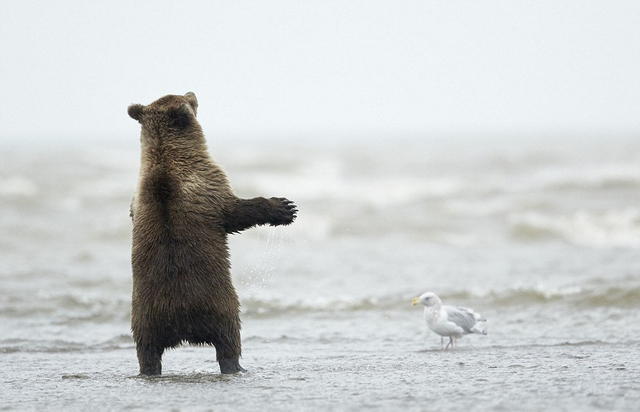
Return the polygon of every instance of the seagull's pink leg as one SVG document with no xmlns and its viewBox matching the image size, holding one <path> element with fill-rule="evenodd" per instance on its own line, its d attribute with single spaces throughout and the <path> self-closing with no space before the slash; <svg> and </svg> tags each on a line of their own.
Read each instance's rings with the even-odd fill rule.
<svg viewBox="0 0 640 412">
<path fill-rule="evenodd" d="M 442 335 L 441 338 L 441 350 L 444 350 L 444 339 Z"/>
<path fill-rule="evenodd" d="M 448 346 L 452 346 L 453 349 L 453 338 L 451 335 L 449 338 L 449 342 L 445 348 L 444 350 L 446 350 L 450 347 Z"/>
</svg>

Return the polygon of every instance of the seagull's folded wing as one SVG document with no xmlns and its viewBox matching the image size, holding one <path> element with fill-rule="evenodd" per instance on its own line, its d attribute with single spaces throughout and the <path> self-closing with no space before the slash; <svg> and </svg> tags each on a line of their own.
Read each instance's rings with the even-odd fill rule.
<svg viewBox="0 0 640 412">
<path fill-rule="evenodd" d="M 452 322 L 459 326 L 463 329 L 465 334 L 474 333 L 473 329 L 477 322 L 479 315 L 469 308 L 449 306 L 445 305 L 443 307 L 447 315 L 447 319 Z"/>
</svg>

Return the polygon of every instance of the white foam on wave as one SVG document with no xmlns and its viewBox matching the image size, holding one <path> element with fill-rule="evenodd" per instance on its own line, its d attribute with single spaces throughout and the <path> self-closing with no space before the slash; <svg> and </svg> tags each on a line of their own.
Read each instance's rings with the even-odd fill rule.
<svg viewBox="0 0 640 412">
<path fill-rule="evenodd" d="M 296 199 L 305 200 L 320 200 L 325 199 L 360 203 L 377 208 L 406 203 L 426 198 L 443 198 L 455 195 L 465 191 L 468 186 L 463 180 L 453 176 L 439 177 L 422 177 L 418 175 L 407 175 L 391 176 L 379 175 L 375 176 L 351 175 L 345 172 L 343 165 L 335 159 L 316 159 L 293 173 L 286 171 L 275 173 L 258 173 L 252 183 L 257 186 L 256 191 L 270 193 L 276 188 L 286 193 L 295 193 Z"/>
<path fill-rule="evenodd" d="M 513 199 L 503 195 L 486 198 L 458 199 L 453 199 L 447 202 L 448 210 L 459 216 L 474 217 L 479 217 L 500 216 L 510 212 L 515 208 Z"/>
<path fill-rule="evenodd" d="M 515 214 L 510 217 L 510 222 L 512 230 L 516 236 L 521 238 L 552 237 L 556 236 L 575 245 L 586 246 L 635 247 L 640 247 L 640 209 L 634 208 L 626 208 L 599 212 L 593 211 L 579 210 L 572 214 L 553 215 L 536 212 L 527 212 L 520 214 Z"/>
<path fill-rule="evenodd" d="M 35 182 L 24 176 L 18 175 L 14 175 L 16 176 L 0 177 L 0 198 L 24 198 L 31 199 L 36 197 L 39 193 L 39 189 Z"/>
<path fill-rule="evenodd" d="M 440 294 L 442 301 L 457 305 L 478 305 L 490 307 L 543 305 L 554 302 L 572 305 L 593 306 L 637 306 L 640 289 L 636 285 L 625 288 L 602 288 L 592 285 L 563 285 L 555 286 L 536 284 L 527 286 L 480 290 L 461 289 L 445 291 Z M 373 296 L 312 296 L 308 295 L 303 299 L 290 296 L 267 294 L 256 295 L 242 298 L 243 315 L 248 317 L 257 316 L 286 316 L 299 313 L 330 313 L 370 311 L 411 311 L 410 300 L 420 291 L 415 291 L 402 294 L 384 294 Z"/>
<path fill-rule="evenodd" d="M 533 174 L 532 178 L 535 186 L 542 189 L 547 188 L 554 189 L 573 188 L 592 189 L 627 186 L 640 186 L 640 164 L 636 163 L 604 163 L 602 164 L 587 164 L 572 166 L 563 166 L 541 170 Z"/>
</svg>

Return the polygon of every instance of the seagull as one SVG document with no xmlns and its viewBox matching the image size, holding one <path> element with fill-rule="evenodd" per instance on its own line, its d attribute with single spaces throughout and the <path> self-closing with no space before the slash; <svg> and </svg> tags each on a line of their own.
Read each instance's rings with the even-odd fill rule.
<svg viewBox="0 0 640 412">
<path fill-rule="evenodd" d="M 452 349 L 455 345 L 455 339 L 460 338 L 464 335 L 469 334 L 478 334 L 487 335 L 486 330 L 477 327 L 478 322 L 486 322 L 486 319 L 481 318 L 480 314 L 469 308 L 445 305 L 443 305 L 439 297 L 434 292 L 427 292 L 412 300 L 412 305 L 414 306 L 419 303 L 425 306 L 424 311 L 424 317 L 428 327 L 434 332 L 441 336 L 441 349 L 444 344 L 444 337 L 449 336 L 449 343 L 442 350 L 447 350 L 451 345 Z"/>
</svg>

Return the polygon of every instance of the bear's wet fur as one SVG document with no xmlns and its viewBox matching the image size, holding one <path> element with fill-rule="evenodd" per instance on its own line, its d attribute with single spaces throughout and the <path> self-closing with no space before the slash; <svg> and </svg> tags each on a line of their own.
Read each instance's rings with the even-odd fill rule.
<svg viewBox="0 0 640 412">
<path fill-rule="evenodd" d="M 297 211 L 294 203 L 284 198 L 267 198 L 242 199 L 235 196 L 225 174 L 210 157 L 201 127 L 196 118 L 198 102 L 195 95 L 190 92 L 183 96 L 167 95 L 146 106 L 135 104 L 128 107 L 128 114 L 141 124 L 141 166 L 138 184 L 131 206 L 131 216 L 133 224 L 132 249 L 133 290 L 131 323 L 141 375 L 161 375 L 161 358 L 165 349 L 175 347 L 184 342 L 197 345 L 206 344 L 215 346 L 217 359 L 222 373 L 234 373 L 244 371 L 239 363 L 241 352 L 239 301 L 231 279 L 227 235 L 258 225 L 288 225 L 294 221 Z"/>
</svg>

